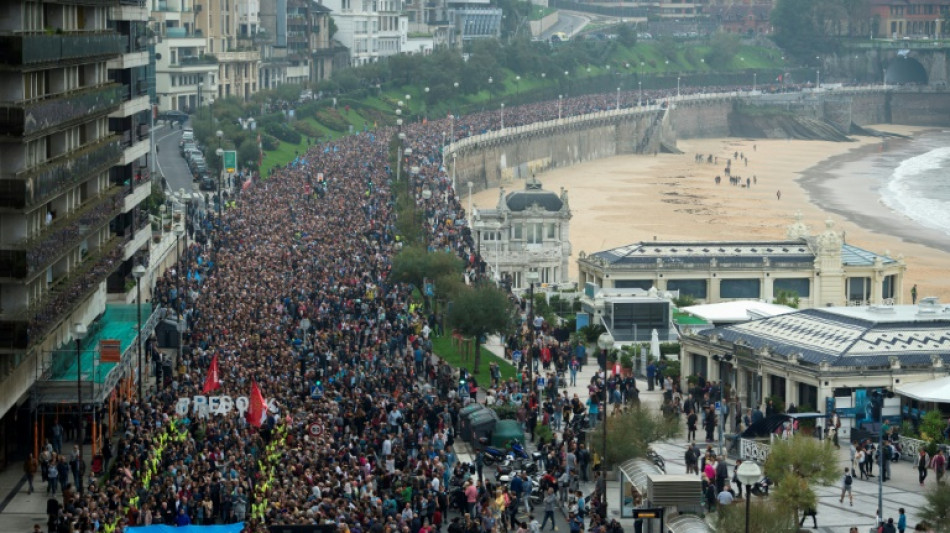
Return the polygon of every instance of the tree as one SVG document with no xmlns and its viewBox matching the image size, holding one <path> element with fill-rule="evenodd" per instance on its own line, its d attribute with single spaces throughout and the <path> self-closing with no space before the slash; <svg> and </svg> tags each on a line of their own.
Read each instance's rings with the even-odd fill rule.
<svg viewBox="0 0 950 533">
<path fill-rule="evenodd" d="M 950 532 L 950 485 L 944 484 L 937 484 L 934 488 L 925 493 L 926 504 L 920 510 L 920 515 L 923 520 L 934 526 L 937 533 L 945 533 Z"/>
<path fill-rule="evenodd" d="M 637 36 L 636 32 L 631 24 L 620 24 L 617 29 L 617 38 L 623 46 L 631 47 L 635 45 L 637 41 Z"/>
<path fill-rule="evenodd" d="M 434 281 L 440 280 L 444 283 L 449 284 L 445 280 L 450 277 L 460 278 L 462 270 L 462 262 L 456 255 L 443 251 L 429 252 L 420 246 L 405 246 L 394 256 L 391 273 L 391 277 L 394 281 L 408 283 L 419 289 L 422 294 L 428 309 L 429 303 L 429 297 L 423 290 L 423 286 L 426 279 Z M 437 284 L 436 290 L 440 290 Z"/>
<path fill-rule="evenodd" d="M 777 486 L 772 497 L 780 507 L 794 512 L 794 517 L 798 516 L 799 511 L 816 508 L 818 498 L 809 484 L 827 485 L 834 484 L 842 473 L 839 469 L 835 451 L 829 440 L 819 440 L 811 437 L 795 436 L 789 439 L 776 441 L 772 446 L 765 467 L 765 473 Z"/>
<path fill-rule="evenodd" d="M 814 65 L 820 62 L 819 56 L 831 54 L 838 48 L 835 33 L 835 25 L 846 16 L 840 0 L 778 0 L 769 18 L 774 28 L 773 39 L 778 46 L 804 64 Z"/>
<path fill-rule="evenodd" d="M 712 68 L 723 69 L 727 68 L 732 62 L 740 49 L 740 41 L 738 35 L 723 32 L 719 32 L 712 36 L 710 43 L 710 50 L 706 55 L 705 60 Z"/>
<path fill-rule="evenodd" d="M 638 407 L 628 409 L 618 416 L 608 416 L 607 438 L 606 453 L 605 457 L 608 468 L 613 467 L 633 458 L 645 457 L 650 444 L 656 441 L 675 437 L 679 434 L 681 426 L 675 418 L 668 418 L 662 415 L 659 411 Z M 602 424 L 592 433 L 590 442 L 595 443 L 592 447 L 600 446 L 603 441 L 603 434 L 604 428 Z"/>
<path fill-rule="evenodd" d="M 774 533 L 790 531 L 797 531 L 795 517 L 787 510 L 770 500 L 753 500 L 750 506 L 749 515 L 749 533 Z M 717 514 L 716 532 L 721 533 L 745 533 L 745 504 L 736 504 L 726 506 L 719 506 Z"/>
<path fill-rule="evenodd" d="M 459 291 L 455 296 L 446 318 L 451 327 L 464 335 L 474 337 L 475 341 L 475 354 L 472 373 L 477 375 L 480 362 L 482 338 L 490 334 L 498 333 L 508 330 L 514 323 L 514 309 L 506 294 L 493 286 L 486 284 L 480 284 L 471 288 Z"/>
</svg>

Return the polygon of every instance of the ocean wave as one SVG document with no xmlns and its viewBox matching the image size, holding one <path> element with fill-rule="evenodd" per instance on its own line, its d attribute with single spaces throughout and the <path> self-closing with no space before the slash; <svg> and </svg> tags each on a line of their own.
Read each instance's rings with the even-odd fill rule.
<svg viewBox="0 0 950 533">
<path fill-rule="evenodd" d="M 934 193 L 944 184 L 936 182 L 935 170 L 943 174 L 950 168 L 950 147 L 935 149 L 920 155 L 902 161 L 893 172 L 888 184 L 883 190 L 882 198 L 885 204 L 895 211 L 926 227 L 936 229 L 950 235 L 950 202 L 936 198 L 931 195 L 923 196 L 927 191 Z M 947 191 L 940 191 L 945 195 Z"/>
</svg>

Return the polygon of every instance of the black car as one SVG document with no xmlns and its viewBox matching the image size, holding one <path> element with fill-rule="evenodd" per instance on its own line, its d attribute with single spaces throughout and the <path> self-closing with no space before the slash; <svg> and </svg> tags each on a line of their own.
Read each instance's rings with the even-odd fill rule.
<svg viewBox="0 0 950 533">
<path fill-rule="evenodd" d="M 217 185 L 214 179 L 208 175 L 204 175 L 200 180 L 199 189 L 205 191 L 215 191 L 217 187 L 215 186 Z"/>
</svg>

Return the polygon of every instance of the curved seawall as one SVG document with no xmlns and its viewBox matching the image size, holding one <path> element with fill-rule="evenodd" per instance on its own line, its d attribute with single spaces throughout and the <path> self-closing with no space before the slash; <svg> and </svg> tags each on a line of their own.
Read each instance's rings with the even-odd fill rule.
<svg viewBox="0 0 950 533">
<path fill-rule="evenodd" d="M 445 162 L 458 190 L 463 190 L 468 181 L 472 182 L 474 191 L 517 183 L 533 174 L 539 174 L 550 169 L 617 155 L 675 150 L 676 140 L 682 138 L 726 137 L 732 135 L 729 118 L 737 103 L 782 107 L 792 104 L 771 104 L 769 95 L 737 95 L 733 92 L 709 95 L 695 95 L 674 99 L 667 107 L 655 106 L 609 111 L 536 123 L 465 138 L 447 146 L 444 152 Z M 814 94 L 791 95 L 788 99 L 814 100 L 812 118 L 826 122 L 845 132 L 850 131 L 850 124 L 864 125 L 888 123 L 929 126 L 950 126 L 950 92 L 897 91 L 879 88 L 848 88 Z"/>
</svg>

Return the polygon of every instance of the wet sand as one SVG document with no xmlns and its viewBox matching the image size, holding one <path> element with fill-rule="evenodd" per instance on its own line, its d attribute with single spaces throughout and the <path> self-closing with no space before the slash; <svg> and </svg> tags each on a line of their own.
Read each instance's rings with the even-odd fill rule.
<svg viewBox="0 0 950 533">
<path fill-rule="evenodd" d="M 682 140 L 677 145 L 685 154 L 649 156 L 618 156 L 556 170 L 537 176 L 547 190 L 567 189 L 572 212 L 571 237 L 574 253 L 570 265 L 571 279 L 577 279 L 576 256 L 581 251 L 588 253 L 643 240 L 737 240 L 782 239 L 798 211 L 813 233 L 823 231 L 826 220 L 833 220 L 837 229 L 844 231 L 848 243 L 897 258 L 902 253 L 907 264 L 904 300 L 910 303 L 909 288 L 918 283 L 920 296 L 940 296 L 942 301 L 950 301 L 950 279 L 945 274 L 950 266 L 950 238 L 922 228 L 883 205 L 874 187 L 857 174 L 842 176 L 829 173 L 829 167 L 844 159 L 860 159 L 866 150 L 875 150 L 882 140 L 858 136 L 853 144 L 816 141 L 760 140 L 731 138 Z M 732 174 L 756 181 L 749 187 L 732 186 L 723 172 L 727 161 L 736 151 L 745 155 L 749 164 L 733 159 Z M 498 189 L 490 189 L 474 195 L 475 207 L 494 208 L 498 200 Z M 883 124 L 876 129 L 909 135 L 921 129 Z M 711 154 L 719 158 L 718 164 L 695 163 L 695 154 Z M 505 183 L 506 190 L 521 189 L 523 182 Z M 723 177 L 719 185 L 714 184 L 716 175 Z"/>
</svg>

